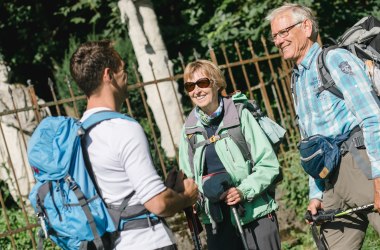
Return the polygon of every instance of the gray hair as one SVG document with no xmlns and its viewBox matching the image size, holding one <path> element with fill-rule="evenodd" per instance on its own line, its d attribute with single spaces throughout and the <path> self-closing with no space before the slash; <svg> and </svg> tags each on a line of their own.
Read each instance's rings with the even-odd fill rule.
<svg viewBox="0 0 380 250">
<path fill-rule="evenodd" d="M 291 14 L 295 22 L 300 22 L 305 20 L 308 19 L 312 22 L 312 36 L 313 40 L 315 40 L 318 34 L 318 25 L 317 21 L 310 8 L 307 7 L 299 4 L 290 3 L 286 3 L 282 5 L 282 6 L 272 10 L 268 14 L 265 19 L 270 22 L 278 16 L 283 13 L 289 11 Z"/>
</svg>

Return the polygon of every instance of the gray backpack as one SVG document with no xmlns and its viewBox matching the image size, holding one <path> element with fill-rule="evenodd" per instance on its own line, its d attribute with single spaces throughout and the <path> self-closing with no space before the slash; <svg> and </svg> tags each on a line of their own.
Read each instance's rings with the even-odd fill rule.
<svg viewBox="0 0 380 250">
<path fill-rule="evenodd" d="M 344 99 L 343 95 L 340 90 L 336 87 L 327 67 L 326 66 L 326 57 L 329 51 L 338 48 L 346 49 L 359 58 L 366 64 L 367 69 L 367 73 L 371 80 L 373 89 L 375 95 L 380 96 L 380 21 L 371 15 L 363 18 L 350 28 L 344 32 L 344 33 L 338 40 L 337 44 L 323 48 L 322 52 L 319 55 L 317 60 L 318 66 L 318 74 L 323 84 L 318 89 L 318 94 L 325 90 L 329 91 L 338 97 Z"/>
</svg>

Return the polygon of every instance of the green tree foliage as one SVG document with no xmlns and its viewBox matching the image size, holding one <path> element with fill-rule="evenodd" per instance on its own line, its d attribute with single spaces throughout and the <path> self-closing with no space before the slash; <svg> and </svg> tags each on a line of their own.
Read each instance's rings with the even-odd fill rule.
<svg viewBox="0 0 380 250">
<path fill-rule="evenodd" d="M 184 12 L 189 19 L 189 23 L 194 26 L 201 25 L 199 33 L 200 33 L 199 40 L 204 47 L 209 43 L 215 44 L 226 43 L 230 43 L 236 40 L 247 39 L 258 40 L 262 34 L 266 32 L 267 24 L 263 21 L 269 9 L 273 8 L 283 1 L 278 0 L 272 1 L 259 1 L 251 0 L 245 1 L 225 0 L 215 8 L 214 13 L 210 16 L 210 9 L 206 6 L 200 6 L 202 5 L 207 5 L 201 0 L 199 4 L 194 2 L 192 7 L 184 11 Z M 207 18 L 206 22 L 200 22 L 196 19 L 204 19 Z"/>
<path fill-rule="evenodd" d="M 155 7 L 165 39 L 168 48 L 174 48 L 188 55 L 192 54 L 194 47 L 203 53 L 207 50 L 207 46 L 211 44 L 216 47 L 222 43 L 231 44 L 235 41 L 250 39 L 256 41 L 262 36 L 267 37 L 270 33 L 269 23 L 265 21 L 265 17 L 271 9 L 275 8 L 283 4 L 284 1 L 278 0 L 263 0 L 259 1 L 255 0 L 212 0 L 208 1 L 196 0 L 183 1 L 169 0 L 163 0 L 159 1 L 155 1 Z M 327 37 L 336 38 L 342 34 L 347 28 L 351 26 L 363 16 L 370 15 L 380 18 L 380 8 L 377 0 L 356 0 L 352 1 L 344 0 L 303 0 L 299 1 L 291 1 L 300 3 L 310 7 L 314 10 L 318 18 L 321 32 L 322 40 L 327 40 Z"/>
<path fill-rule="evenodd" d="M 13 82 L 25 82 L 30 77 L 33 83 L 46 86 L 47 77 L 53 77 L 52 73 L 56 70 L 54 61 L 60 62 L 70 47 L 70 37 L 74 37 L 79 43 L 88 39 L 89 35 L 99 38 L 125 38 L 126 26 L 120 23 L 120 15 L 117 5 L 117 1 L 84 0 L 76 1 L 50 1 L 32 2 L 17 0 L 3 0 L 0 5 L 0 51 L 13 70 Z M 171 58 L 177 58 L 179 50 L 188 58 L 193 58 L 194 48 L 203 56 L 207 54 L 207 45 L 211 44 L 216 47 L 222 43 L 231 44 L 237 40 L 245 40 L 249 38 L 255 41 L 263 34 L 266 38 L 269 34 L 269 24 L 264 19 L 269 10 L 283 4 L 281 0 L 221 0 L 211 0 L 207 1 L 197 0 L 182 1 L 174 0 L 154 0 L 153 3 L 169 54 Z M 327 41 L 327 37 L 337 38 L 345 29 L 353 24 L 363 16 L 371 14 L 380 18 L 380 8 L 377 0 L 302 0 L 297 2 L 305 4 L 313 8 L 319 18 L 322 40 Z"/>
<path fill-rule="evenodd" d="M 102 34 L 105 36 L 120 36 L 125 30 L 124 26 L 119 21 L 119 15 L 116 1 L 80 1 L 74 4 L 72 1 L 45 1 L 37 2 L 5 0 L 1 2 L 0 15 L 0 50 L 11 64 L 34 63 L 39 63 L 43 62 L 50 63 L 52 59 L 62 57 L 69 43 L 69 37 L 74 36 L 82 40 L 90 34 Z"/>
<path fill-rule="evenodd" d="M 378 0 L 369 0 L 365 1 L 361 0 L 347 1 L 349 0 L 336 0 L 332 1 L 312 1 L 312 7 L 316 12 L 318 19 L 322 41 L 327 43 L 330 42 L 329 38 L 337 39 L 346 29 L 354 24 L 363 17 L 370 15 L 380 18 L 380 6 Z"/>
<path fill-rule="evenodd" d="M 109 38 L 116 41 L 116 47 L 129 66 L 136 64 L 132 48 L 127 35 L 126 25 L 121 23 L 117 2 L 109 0 L 44 1 L 3 0 L 0 4 L 0 52 L 11 66 L 13 73 L 12 81 L 25 83 L 27 79 L 31 79 L 37 89 L 39 96 L 46 100 L 51 99 L 46 78 L 52 78 L 62 96 L 67 96 L 66 76 L 69 76 L 69 58 L 79 43 L 89 40 Z M 194 57 L 194 49 L 203 57 L 208 58 L 207 50 L 209 44 L 216 48 L 223 43 L 231 47 L 234 41 L 242 41 L 248 39 L 258 41 L 261 36 L 267 37 L 270 33 L 269 24 L 264 19 L 269 10 L 281 5 L 284 1 L 276 0 L 189 0 L 185 1 L 171 0 L 154 0 L 153 3 L 163 37 L 171 59 L 177 58 L 179 51 L 191 61 Z M 296 1 L 312 8 L 318 17 L 321 34 L 323 42 L 328 42 L 328 36 L 335 39 L 362 17 L 368 15 L 373 15 L 380 19 L 380 8 L 377 0 L 302 0 Z M 284 172 L 285 177 L 282 185 L 287 190 L 284 194 L 285 204 L 302 217 L 307 203 L 307 178 L 300 168 L 296 152 L 291 152 L 291 167 Z M 140 98 L 140 93 L 136 90 L 129 93 L 135 117 L 142 125 L 147 132 L 151 148 L 154 148 L 151 130 L 144 112 Z M 133 67 L 128 67 L 129 83 L 136 82 Z M 19 224 L 16 207 L 10 206 L 16 215 L 12 217 L 12 223 Z M 157 166 L 159 166 L 157 152 L 153 150 L 153 157 Z M 6 187 L 0 183 L 3 196 L 7 196 Z M 0 240 L 0 248 L 5 248 L 5 241 Z M 5 230 L 4 223 L 0 219 L 0 229 Z M 370 240 L 366 244 L 372 246 L 378 243 Z M 175 164 L 165 158 L 165 165 Z M 158 134 L 158 128 L 153 128 Z M 176 70 L 181 71 L 180 66 Z"/>
<path fill-rule="evenodd" d="M 33 2 L 4 0 L 0 5 L 0 52 L 4 57 L 5 61 L 11 66 L 12 72 L 11 82 L 17 82 L 26 83 L 27 79 L 31 79 L 41 97 L 46 100 L 51 100 L 47 82 L 48 77 L 62 86 L 67 84 L 62 76 L 68 75 L 68 65 L 66 60 L 74 45 L 92 39 L 107 39 L 125 38 L 126 29 L 124 25 L 120 23 L 117 2 L 113 1 L 80 1 L 75 3 L 71 1 L 51 1 Z M 63 86 L 57 89 L 62 91 Z M 54 75 L 61 78 L 55 79 Z"/>
</svg>

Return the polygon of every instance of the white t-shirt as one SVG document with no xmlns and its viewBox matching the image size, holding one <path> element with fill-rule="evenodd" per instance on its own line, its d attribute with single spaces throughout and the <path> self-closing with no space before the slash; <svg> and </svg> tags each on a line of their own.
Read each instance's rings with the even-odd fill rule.
<svg viewBox="0 0 380 250">
<path fill-rule="evenodd" d="M 135 190 L 135 193 L 130 200 L 128 205 L 143 204 L 166 189 L 160 177 L 157 173 L 153 165 L 145 133 L 139 123 L 132 118 L 129 120 L 117 118 L 101 122 L 91 129 L 85 141 L 95 177 L 103 198 L 106 203 L 113 205 L 120 205 L 124 198 Z M 144 229 L 122 231 L 119 238 L 115 249 L 155 249 L 174 244 L 175 240 L 172 232 L 165 227 L 162 222 L 153 227 Z M 82 121 L 89 117 L 93 113 L 110 109 L 104 108 L 93 108 L 85 112 L 81 120 Z"/>
</svg>

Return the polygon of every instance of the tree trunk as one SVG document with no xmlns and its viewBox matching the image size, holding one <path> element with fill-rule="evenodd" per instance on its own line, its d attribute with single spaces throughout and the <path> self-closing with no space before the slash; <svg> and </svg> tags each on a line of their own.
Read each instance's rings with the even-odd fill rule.
<svg viewBox="0 0 380 250">
<path fill-rule="evenodd" d="M 160 32 L 156 16 L 152 4 L 150 0 L 120 0 L 118 4 L 121 14 L 122 22 L 126 22 L 128 27 L 129 36 L 131 40 L 138 63 L 138 69 L 144 82 L 154 81 L 152 80 L 166 78 L 173 75 L 172 68 L 172 64 L 168 59 L 168 54 Z M 147 97 L 147 101 L 153 113 L 157 125 L 161 133 L 161 145 L 168 157 L 174 157 L 176 150 L 174 144 L 178 146 L 183 120 L 182 108 L 180 105 L 181 95 L 178 91 L 178 83 L 175 81 L 165 81 L 158 84 L 152 84 L 144 87 Z"/>
</svg>

